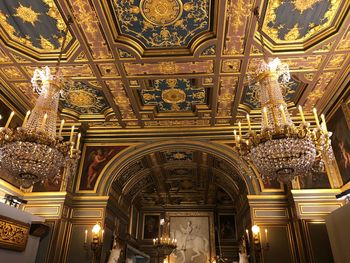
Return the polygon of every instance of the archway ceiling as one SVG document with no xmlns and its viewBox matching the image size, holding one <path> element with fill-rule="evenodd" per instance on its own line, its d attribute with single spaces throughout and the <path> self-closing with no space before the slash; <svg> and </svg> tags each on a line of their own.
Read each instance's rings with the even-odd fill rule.
<svg viewBox="0 0 350 263">
<path fill-rule="evenodd" d="M 209 154 L 198 151 L 191 151 L 184 149 L 175 149 L 167 151 L 157 152 L 146 155 L 141 159 L 131 164 L 125 168 L 121 175 L 114 184 L 120 189 L 124 195 L 145 205 L 166 204 L 215 204 L 232 205 L 239 195 L 247 194 L 247 190 L 244 182 L 233 167 L 224 161 Z"/>
<path fill-rule="evenodd" d="M 36 96 L 31 89 L 30 80 L 35 67 L 46 65 L 54 67 L 68 15 L 72 16 L 75 23 L 71 27 L 67 46 L 64 50 L 62 69 L 65 76 L 76 83 L 61 101 L 60 108 L 62 117 L 97 127 L 103 124 L 116 129 L 129 128 L 172 127 L 182 126 L 201 127 L 229 126 L 250 111 L 254 121 L 259 121 L 256 91 L 245 88 L 246 76 L 262 55 L 257 33 L 257 24 L 252 15 L 252 7 L 260 6 L 263 23 L 262 31 L 270 56 L 278 56 L 289 65 L 294 77 L 285 95 L 291 106 L 301 104 L 308 110 L 315 105 L 322 110 L 333 95 L 338 94 L 350 71 L 350 17 L 348 0 L 280 1 L 227 0 L 222 1 L 208 0 L 137 0 L 133 1 L 115 0 L 39 0 L 34 2 L 29 0 L 2 0 L 0 6 L 0 78 L 2 96 L 7 97 L 24 113 L 33 106 Z"/>
</svg>

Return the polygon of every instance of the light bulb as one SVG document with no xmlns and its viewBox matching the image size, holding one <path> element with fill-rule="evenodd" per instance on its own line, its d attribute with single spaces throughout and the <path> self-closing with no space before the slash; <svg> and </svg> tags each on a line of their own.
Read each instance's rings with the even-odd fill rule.
<svg viewBox="0 0 350 263">
<path fill-rule="evenodd" d="M 101 227 L 99 223 L 98 223 L 93 226 L 92 231 L 94 234 L 99 234 L 99 233 L 101 229 Z"/>
<path fill-rule="evenodd" d="M 259 234 L 260 230 L 260 227 L 256 225 L 253 225 L 252 227 L 252 231 L 254 235 L 255 235 Z"/>
</svg>

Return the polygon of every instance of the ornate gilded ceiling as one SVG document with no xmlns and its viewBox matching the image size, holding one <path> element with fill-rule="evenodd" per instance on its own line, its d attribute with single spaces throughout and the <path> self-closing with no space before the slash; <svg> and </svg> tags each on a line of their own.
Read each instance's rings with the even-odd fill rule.
<svg viewBox="0 0 350 263">
<path fill-rule="evenodd" d="M 181 204 L 218 204 L 230 205 L 239 200 L 238 196 L 247 191 L 245 184 L 233 167 L 224 161 L 206 153 L 184 149 L 172 149 L 174 150 L 161 151 L 146 155 L 142 159 L 131 164 L 127 167 L 125 167 L 124 171 L 116 184 L 122 190 L 123 194 L 131 199 L 144 205 Z"/>
<path fill-rule="evenodd" d="M 22 49 L 24 53 L 30 54 L 34 54 L 38 57 L 45 54 L 52 53 L 56 53 L 60 51 L 63 35 L 66 25 L 57 6 L 53 0 L 34 1 L 24 0 L 17 1 L 5 0 L 0 2 L 0 20 L 2 37 L 4 38 L 8 45 Z M 71 34 L 69 33 L 67 37 L 69 46 L 73 39 Z"/>
<path fill-rule="evenodd" d="M 187 48 L 192 41 L 199 35 L 209 31 L 211 20 L 210 16 L 211 8 L 211 0 L 205 0 L 201 1 L 187 0 L 135 0 L 131 1 L 119 0 L 111 0 L 111 4 L 114 16 L 114 22 L 117 26 L 120 35 L 129 37 L 142 45 L 144 49 L 157 48 L 157 49 L 172 48 Z"/>
<path fill-rule="evenodd" d="M 247 73 L 252 72 L 257 62 L 263 58 L 256 21 L 251 11 L 258 5 L 262 20 L 262 33 L 270 56 L 277 56 L 289 65 L 293 78 L 289 86 L 285 88 L 285 95 L 291 108 L 298 104 L 303 105 L 307 111 L 316 105 L 320 111 L 326 110 L 327 103 L 333 103 L 336 98 L 346 87 L 350 70 L 350 27 L 349 0 L 280 1 L 226 0 L 221 1 L 171 0 L 164 1 L 150 0 L 64 0 L 5 0 L 0 2 L 0 69 L 1 99 L 8 99 L 19 114 L 23 116 L 36 100 L 36 94 L 31 90 L 30 79 L 35 67 L 48 65 L 54 69 L 68 16 L 72 17 L 74 22 L 69 29 L 68 44 L 65 48 L 62 63 L 63 74 L 74 83 L 68 92 L 61 97 L 60 108 L 62 115 L 67 121 L 87 123 L 86 127 L 134 128 L 219 127 L 232 125 L 250 113 L 253 123 L 258 123 L 260 118 L 257 100 L 259 92 L 248 87 Z"/>
</svg>

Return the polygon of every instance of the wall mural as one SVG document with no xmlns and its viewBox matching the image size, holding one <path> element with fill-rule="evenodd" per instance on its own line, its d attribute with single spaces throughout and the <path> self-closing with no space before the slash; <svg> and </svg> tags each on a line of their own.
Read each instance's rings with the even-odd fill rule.
<svg viewBox="0 0 350 263">
<path fill-rule="evenodd" d="M 110 160 L 117 154 L 128 147 L 126 146 L 86 146 L 83 151 L 83 159 L 81 160 L 80 177 L 80 181 L 79 190 L 89 190 L 94 189 L 97 180 L 99 176 L 103 169 Z"/>
<path fill-rule="evenodd" d="M 54 0 L 39 0 L 35 1 L 27 0 L 2 0 L 0 3 L 0 24 L 2 28 L 8 34 L 9 38 L 20 44 L 37 51 L 52 52 L 57 52 L 60 48 L 63 37 L 63 33 L 66 26 L 56 5 Z M 69 33 L 67 37 L 68 42 L 73 38 Z"/>
<path fill-rule="evenodd" d="M 330 181 L 329 183 L 328 175 L 326 171 L 321 171 L 319 172 L 314 172 L 309 176 L 303 177 L 299 177 L 300 187 L 302 189 L 322 189 L 331 188 Z"/>
<path fill-rule="evenodd" d="M 332 115 L 327 124 L 329 129 L 333 134 L 331 138 L 332 140 L 332 145 L 337 164 L 344 184 L 350 181 L 350 132 L 349 125 L 346 119 L 346 112 L 344 111 L 348 105 L 344 105 L 338 108 L 336 112 Z"/>
<path fill-rule="evenodd" d="M 213 242 L 214 233 L 213 232 L 211 220 L 208 212 L 207 216 L 194 213 L 188 214 L 181 216 L 181 213 L 176 213 L 179 215 L 170 216 L 170 236 L 177 239 L 177 249 L 171 254 L 170 259 L 170 263 L 200 263 L 207 262 L 211 261 L 211 257 L 213 254 L 211 251 L 214 245 Z"/>
<path fill-rule="evenodd" d="M 268 178 L 267 180 L 262 181 L 263 187 L 265 189 L 275 190 L 279 190 L 283 189 L 283 186 L 276 178 L 272 179 Z"/>
<path fill-rule="evenodd" d="M 34 184 L 32 192 L 47 192 L 60 191 L 60 189 L 62 181 L 62 175 L 63 171 L 60 171 L 62 172 L 58 175 L 51 178 L 47 178 L 42 182 L 38 182 L 35 184 Z"/>
<path fill-rule="evenodd" d="M 140 41 L 145 47 L 150 48 L 179 47 L 187 47 L 190 42 L 198 35 L 209 30 L 210 26 L 210 0 L 196 1 L 192 0 L 138 0 L 132 1 L 118 0 L 114 0 L 113 4 L 115 16 L 115 20 L 121 33 L 132 37 Z"/>
</svg>

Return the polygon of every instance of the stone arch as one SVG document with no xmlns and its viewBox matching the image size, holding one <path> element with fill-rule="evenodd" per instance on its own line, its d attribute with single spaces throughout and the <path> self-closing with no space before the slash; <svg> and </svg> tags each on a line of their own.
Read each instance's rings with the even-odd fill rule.
<svg viewBox="0 0 350 263">
<path fill-rule="evenodd" d="M 148 144 L 144 144 L 132 147 L 124 151 L 123 155 L 113 159 L 103 171 L 97 182 L 97 194 L 102 195 L 108 195 L 113 184 L 122 174 L 126 167 L 146 155 L 154 152 L 178 148 L 201 151 L 212 155 L 226 162 L 234 167 L 238 174 L 243 180 L 246 186 L 248 195 L 258 194 L 260 190 L 259 184 L 254 171 L 238 154 L 228 146 L 223 144 L 209 141 L 197 140 L 190 140 L 178 139 L 176 140 L 163 140 Z"/>
</svg>

